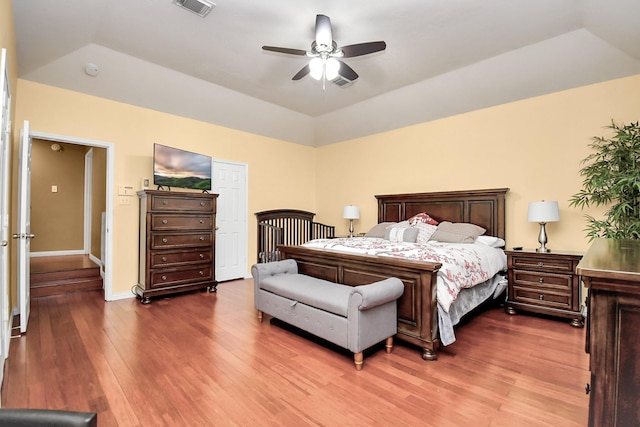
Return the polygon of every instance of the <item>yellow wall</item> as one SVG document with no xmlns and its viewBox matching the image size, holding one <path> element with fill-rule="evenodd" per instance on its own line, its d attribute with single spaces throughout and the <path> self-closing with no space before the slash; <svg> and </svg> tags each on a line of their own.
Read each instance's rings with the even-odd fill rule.
<svg viewBox="0 0 640 427">
<path fill-rule="evenodd" d="M 537 247 L 539 225 L 526 222 L 528 202 L 540 200 L 557 200 L 560 206 L 561 222 L 547 224 L 548 248 L 583 251 L 590 246 L 583 230 L 586 224 L 583 211 L 568 206 L 568 199 L 581 188 L 580 162 L 590 151 L 588 146 L 593 136 L 611 136 L 611 132 L 602 128 L 612 121 L 628 123 L 640 120 L 640 75 L 524 100 L 323 147 L 318 149 L 317 214 L 321 222 L 338 225 L 337 234 L 346 234 L 349 222 L 341 218 L 342 207 L 347 204 L 355 204 L 361 207 L 361 219 L 355 223 L 356 233 L 365 231 L 377 222 L 376 194 L 437 191 L 508 187 L 507 202 L 507 244 L 511 246 Z M 596 215 L 603 209 L 591 209 L 588 213 Z"/>
<path fill-rule="evenodd" d="M 248 164 L 248 244 L 249 264 L 254 259 L 256 241 L 254 212 L 284 207 L 313 210 L 315 206 L 315 152 L 313 148 L 285 142 L 167 114 L 23 80 L 19 80 L 18 89 L 20 93 L 15 116 L 18 123 L 28 118 L 33 131 L 108 142 L 115 145 L 115 170 L 114 185 L 130 185 L 139 190 L 142 177 L 152 177 L 152 151 L 154 142 L 210 155 L 215 158 Z M 113 294 L 127 292 L 137 281 L 138 204 L 122 205 L 118 203 L 118 196 L 114 193 L 113 256 Z M 17 175 L 17 154 L 13 154 L 14 183 Z M 16 189 L 14 185 L 13 197 L 15 209 Z M 14 149 L 19 139 L 14 135 Z"/>
</svg>

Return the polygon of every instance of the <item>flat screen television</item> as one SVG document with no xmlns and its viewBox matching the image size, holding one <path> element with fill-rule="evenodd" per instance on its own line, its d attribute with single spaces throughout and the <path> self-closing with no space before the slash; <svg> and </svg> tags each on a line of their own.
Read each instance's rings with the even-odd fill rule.
<svg viewBox="0 0 640 427">
<path fill-rule="evenodd" d="M 191 152 L 155 143 L 153 160 L 154 166 L 154 184 L 160 187 L 171 187 L 209 191 L 211 190 L 212 167 L 212 160 L 210 156 Z"/>
</svg>

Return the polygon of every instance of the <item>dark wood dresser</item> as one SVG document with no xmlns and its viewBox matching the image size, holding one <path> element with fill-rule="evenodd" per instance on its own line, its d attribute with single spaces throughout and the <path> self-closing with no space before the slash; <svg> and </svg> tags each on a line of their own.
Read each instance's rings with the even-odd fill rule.
<svg viewBox="0 0 640 427">
<path fill-rule="evenodd" d="M 533 249 L 507 250 L 508 272 L 508 297 L 506 305 L 506 313 L 514 315 L 520 310 L 571 319 L 571 325 L 577 327 L 584 327 L 583 317 L 581 312 L 580 281 L 575 269 L 583 254 L 564 251 L 557 251 L 541 253 Z"/>
<path fill-rule="evenodd" d="M 590 394 L 589 417 L 589 426 L 640 426 L 640 241 L 636 240 L 596 239 L 577 267 L 577 273 L 581 276 L 589 293 L 588 304 L 586 350 L 590 355 L 591 383 L 586 387 Z"/>
<path fill-rule="evenodd" d="M 149 303 L 151 297 L 204 288 L 216 292 L 217 283 L 215 279 L 215 231 L 217 194 L 146 190 L 138 192 L 140 204 L 139 269 L 139 283 L 135 286 L 136 295 L 145 303 Z"/>
</svg>

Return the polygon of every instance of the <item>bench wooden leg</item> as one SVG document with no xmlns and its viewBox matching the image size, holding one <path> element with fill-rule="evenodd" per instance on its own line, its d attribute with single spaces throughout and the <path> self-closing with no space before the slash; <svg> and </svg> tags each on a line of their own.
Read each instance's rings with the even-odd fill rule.
<svg viewBox="0 0 640 427">
<path fill-rule="evenodd" d="M 263 312 L 259 310 L 257 312 L 257 317 L 259 322 L 262 322 L 263 318 Z"/>
<path fill-rule="evenodd" d="M 393 342 L 393 336 L 391 336 L 387 338 L 385 344 L 387 354 L 392 352 Z"/>
<path fill-rule="evenodd" d="M 359 353 L 354 353 L 354 360 L 355 366 L 358 371 L 362 370 L 363 362 L 363 352 L 357 352 Z"/>
</svg>

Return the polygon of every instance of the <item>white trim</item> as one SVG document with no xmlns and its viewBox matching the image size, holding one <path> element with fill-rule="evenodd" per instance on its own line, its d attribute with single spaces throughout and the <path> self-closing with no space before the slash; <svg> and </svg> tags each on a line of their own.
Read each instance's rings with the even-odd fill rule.
<svg viewBox="0 0 640 427">
<path fill-rule="evenodd" d="M 106 185 L 106 227 L 105 250 L 104 277 L 104 288 L 105 300 L 109 301 L 113 300 L 112 290 L 113 264 L 113 223 L 114 173 L 115 167 L 114 163 L 115 155 L 115 146 L 113 143 L 95 140 L 31 131 L 31 137 L 43 140 L 67 143 L 104 148 L 107 150 Z"/>
<path fill-rule="evenodd" d="M 84 228 L 83 232 L 84 236 L 84 240 L 83 247 L 86 254 L 91 254 L 92 232 L 92 186 L 93 164 L 93 147 L 85 153 L 84 166 L 85 166 L 84 183 L 84 207 L 83 211 L 84 219 Z"/>
<path fill-rule="evenodd" d="M 57 256 L 80 255 L 85 255 L 85 251 L 80 249 L 78 250 L 72 250 L 50 251 L 46 251 L 30 252 L 30 257 L 44 257 Z"/>
</svg>

